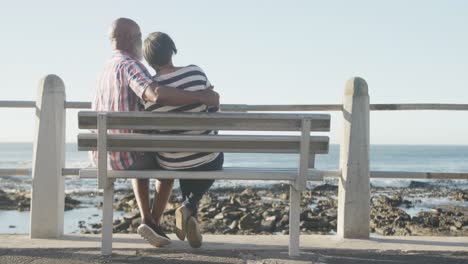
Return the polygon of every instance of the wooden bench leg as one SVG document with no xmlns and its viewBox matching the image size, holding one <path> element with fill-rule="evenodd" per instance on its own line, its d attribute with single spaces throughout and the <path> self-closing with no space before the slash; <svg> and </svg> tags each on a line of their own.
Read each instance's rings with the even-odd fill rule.
<svg viewBox="0 0 468 264">
<path fill-rule="evenodd" d="M 112 249 L 113 215 L 113 210 L 114 188 L 114 182 L 108 179 L 106 185 L 103 191 L 103 204 L 102 211 L 103 215 L 102 220 L 102 234 L 101 255 L 112 255 Z"/>
<path fill-rule="evenodd" d="M 300 208 L 301 192 L 295 189 L 295 188 L 291 183 L 290 188 L 290 207 L 289 212 L 290 210 L 289 221 L 289 256 L 299 256 L 300 232 Z"/>
</svg>

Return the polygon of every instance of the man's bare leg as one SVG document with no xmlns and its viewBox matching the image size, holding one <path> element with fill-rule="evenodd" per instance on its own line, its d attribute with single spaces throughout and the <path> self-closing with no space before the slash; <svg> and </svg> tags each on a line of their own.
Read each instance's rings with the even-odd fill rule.
<svg viewBox="0 0 468 264">
<path fill-rule="evenodd" d="M 149 180 L 147 179 L 132 179 L 132 184 L 134 192 L 139 209 L 141 215 L 142 223 L 145 224 L 150 223 L 154 223 L 153 217 L 152 217 L 150 209 L 149 192 Z"/>
<path fill-rule="evenodd" d="M 152 245 L 156 247 L 162 247 L 167 245 L 171 243 L 170 239 L 160 228 L 155 222 L 151 213 L 151 209 L 149 198 L 149 179 L 133 179 L 132 183 L 134 190 L 135 195 L 141 215 L 142 224 L 137 228 L 137 233 L 150 243 Z"/>
<path fill-rule="evenodd" d="M 152 216 L 156 224 L 159 225 L 161 221 L 163 213 L 166 208 L 168 202 L 172 191 L 174 180 L 168 179 L 164 179 L 166 180 L 156 180 L 156 189 L 152 210 Z"/>
</svg>

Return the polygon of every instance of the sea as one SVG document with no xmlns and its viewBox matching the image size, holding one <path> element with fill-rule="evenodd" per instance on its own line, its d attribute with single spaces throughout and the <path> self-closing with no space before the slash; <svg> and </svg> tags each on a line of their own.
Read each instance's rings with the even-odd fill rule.
<svg viewBox="0 0 468 264">
<path fill-rule="evenodd" d="M 370 151 L 370 160 L 371 170 L 400 171 L 447 172 L 468 172 L 468 146 L 448 145 L 372 145 Z M 298 166 L 298 155 L 288 154 L 233 154 L 227 153 L 225 157 L 225 166 L 248 167 L 260 167 L 293 168 Z M 33 147 L 32 143 L 0 143 L 0 168 L 32 168 L 32 153 Z M 88 222 L 99 222 L 101 211 L 94 206 L 97 198 L 86 198 L 83 202 L 91 205 L 65 212 L 65 233 L 78 233 L 77 221 L 83 217 Z M 0 210 L 0 233 L 29 233 L 29 212 L 20 212 L 13 210 Z M 80 179 L 76 177 L 65 177 L 65 193 L 97 193 L 97 184 L 95 179 Z M 31 187 L 31 177 L 13 176 L 0 177 L 0 189 L 7 192 L 29 191 Z M 66 143 L 66 168 L 83 168 L 89 166 L 87 153 L 78 151 L 75 143 Z M 316 169 L 339 169 L 339 145 L 331 145 L 329 155 L 316 155 Z M 371 179 L 371 185 L 381 187 L 393 187 L 406 188 L 410 183 L 412 179 Z M 417 180 L 454 189 L 468 189 L 468 180 Z M 253 181 L 217 181 L 212 188 L 227 187 L 252 186 L 267 186 L 272 183 Z M 118 180 L 116 184 L 116 189 L 131 189 L 131 183 L 126 180 Z M 452 204 L 457 203 L 449 199 L 430 201 L 435 204 Z M 115 212 L 116 218 L 124 212 Z"/>
</svg>

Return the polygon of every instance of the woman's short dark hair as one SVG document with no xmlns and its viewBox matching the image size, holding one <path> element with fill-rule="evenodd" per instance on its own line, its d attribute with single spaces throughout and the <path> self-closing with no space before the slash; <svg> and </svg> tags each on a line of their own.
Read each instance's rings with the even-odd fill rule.
<svg viewBox="0 0 468 264">
<path fill-rule="evenodd" d="M 167 64 L 171 61 L 172 55 L 177 53 L 176 47 L 172 39 L 166 33 L 158 32 L 153 32 L 148 35 L 144 42 L 144 48 L 143 52 L 145 60 L 147 61 L 149 65 L 154 66 L 162 66 Z"/>
</svg>

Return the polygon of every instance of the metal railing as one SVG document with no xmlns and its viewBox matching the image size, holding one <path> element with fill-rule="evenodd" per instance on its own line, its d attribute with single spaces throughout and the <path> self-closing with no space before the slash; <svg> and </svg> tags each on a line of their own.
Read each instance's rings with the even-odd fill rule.
<svg viewBox="0 0 468 264">
<path fill-rule="evenodd" d="M 343 111 L 343 105 L 339 104 L 325 104 L 303 105 L 260 105 L 238 104 L 224 104 L 220 106 L 223 111 L 234 112 L 298 112 L 321 111 Z M 425 103 L 412 103 L 410 104 L 370 104 L 370 111 L 468 111 L 468 104 L 447 104 Z M 468 173 L 423 172 L 405 171 L 371 171 L 370 178 L 398 178 L 421 179 L 468 179 Z M 0 108 L 36 108 L 36 102 L 34 101 L 0 101 Z M 0 168 L 0 177 L 5 176 L 31 176 L 31 169 L 23 168 L 19 169 L 15 168 Z M 91 102 L 68 101 L 64 103 L 66 109 L 91 109 Z M 62 168 L 62 176 L 78 176 L 80 168 Z M 336 170 L 328 172 L 323 170 L 322 177 L 336 177 Z"/>
<path fill-rule="evenodd" d="M 342 111 L 343 107 L 342 104 L 324 104 L 302 105 L 283 105 L 279 104 L 271 105 L 260 105 L 238 104 L 223 104 L 221 106 L 223 111 L 236 112 L 298 112 L 321 111 Z M 370 104 L 370 111 L 468 111 L 468 104 L 449 104 L 427 103 L 410 103 L 408 104 Z M 0 101 L 0 108 L 36 108 L 36 101 L 4 101 Z M 64 103 L 66 109 L 91 109 L 91 102 L 68 101 Z"/>
<path fill-rule="evenodd" d="M 340 144 L 341 149 L 340 168 L 336 170 L 313 170 L 313 179 L 319 180 L 325 177 L 335 177 L 339 179 L 338 216 L 338 235 L 342 237 L 357 238 L 368 237 L 368 220 L 366 216 L 369 212 L 369 193 L 368 184 L 370 178 L 461 179 L 468 179 L 468 173 L 417 172 L 403 171 L 369 171 L 369 111 L 415 111 L 419 110 L 456 111 L 468 111 L 468 104 L 370 104 L 367 84 L 362 78 L 354 78 L 347 82 L 343 104 L 291 105 L 264 105 L 230 104 L 221 105 L 222 111 L 231 112 L 288 112 L 337 111 L 343 113 L 344 135 L 343 140 Z M 30 233 L 31 237 L 60 237 L 63 233 L 63 226 L 64 176 L 77 176 L 81 168 L 66 168 L 64 160 L 65 154 L 65 117 L 67 109 L 91 109 L 91 102 L 82 102 L 66 101 L 64 82 L 56 75 L 47 75 L 40 83 L 40 93 L 37 101 L 0 101 L 0 108 L 35 108 L 37 116 L 33 156 L 33 168 L 6 168 L 0 169 L 0 177 L 16 175 L 26 176 L 33 175 L 34 184 L 32 189 Z M 49 225 L 42 225 L 43 219 L 47 219 Z M 351 207 L 349 210 L 343 211 L 345 205 Z"/>
</svg>

